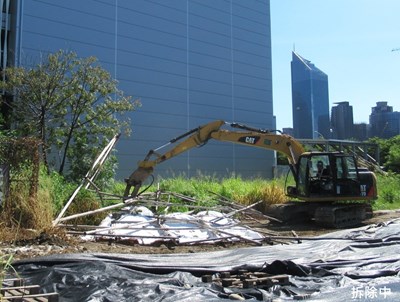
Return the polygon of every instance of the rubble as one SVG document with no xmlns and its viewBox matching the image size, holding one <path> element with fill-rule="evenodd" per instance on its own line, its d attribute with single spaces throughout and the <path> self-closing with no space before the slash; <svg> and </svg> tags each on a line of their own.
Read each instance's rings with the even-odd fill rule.
<svg viewBox="0 0 400 302">
<path fill-rule="evenodd" d="M 270 236 L 263 234 L 240 222 L 236 215 L 252 213 L 266 220 L 266 216 L 254 209 L 258 202 L 248 206 L 234 205 L 228 205 L 218 201 L 219 206 L 214 207 L 200 206 L 195 201 L 191 204 L 186 202 L 192 198 L 180 194 L 157 192 L 143 195 L 133 200 L 128 200 L 123 208 L 110 214 L 97 226 L 69 224 L 58 224 L 66 228 L 69 234 L 78 235 L 84 240 L 98 241 L 103 240 L 130 241 L 135 244 L 148 245 L 166 243 L 177 245 L 206 244 L 212 244 L 219 241 L 230 242 L 244 242 L 256 245 L 262 245 L 262 243 L 270 240 Z M 172 206 L 177 207 L 181 206 L 191 209 L 187 212 L 168 212 L 168 208 Z M 165 214 L 156 212 L 161 207 L 165 208 Z M 176 199 L 174 203 L 168 202 L 172 195 Z M 66 222 L 69 217 L 59 219 Z M 177 197 L 181 199 L 181 203 L 176 201 Z"/>
</svg>

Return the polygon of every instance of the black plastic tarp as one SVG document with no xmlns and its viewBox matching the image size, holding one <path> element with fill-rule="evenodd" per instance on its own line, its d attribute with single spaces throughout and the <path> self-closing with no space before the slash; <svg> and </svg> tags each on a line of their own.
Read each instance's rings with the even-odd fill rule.
<svg viewBox="0 0 400 302">
<path fill-rule="evenodd" d="M 310 301 L 400 301 L 400 220 L 394 220 L 387 223 L 331 233 L 299 244 L 253 247 L 203 253 L 150 255 L 92 254 L 72 254 L 43 257 L 16 262 L 14 266 L 17 270 L 29 283 L 41 285 L 46 291 L 58 291 L 62 301 L 222 301 L 229 298 L 229 294 L 238 292 L 247 299 L 255 301 L 270 301 L 274 299 L 289 300 L 305 298 Z M 223 288 L 211 283 L 201 283 L 200 275 L 226 271 L 237 271 L 241 269 L 267 272 L 271 274 L 286 274 L 290 276 L 290 285 L 275 286 L 267 290 L 259 289 L 239 289 Z"/>
</svg>

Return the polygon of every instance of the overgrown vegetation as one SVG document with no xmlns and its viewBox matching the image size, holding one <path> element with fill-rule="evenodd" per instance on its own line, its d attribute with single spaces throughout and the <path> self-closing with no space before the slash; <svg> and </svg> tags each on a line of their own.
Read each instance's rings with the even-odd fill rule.
<svg viewBox="0 0 400 302">
<path fill-rule="evenodd" d="M 252 204 L 262 200 L 262 204 L 257 207 L 261 210 L 269 204 L 286 202 L 287 199 L 284 193 L 283 184 L 283 180 L 274 180 L 270 181 L 261 179 L 247 180 L 237 177 L 226 178 L 221 180 L 214 178 L 204 176 L 188 179 L 183 177 L 179 177 L 168 179 L 160 180 L 159 188 L 164 191 L 176 192 L 184 195 L 189 196 L 201 201 L 201 205 L 208 206 L 212 206 L 216 205 L 216 201 L 222 197 L 226 199 L 246 205 Z"/>
<path fill-rule="evenodd" d="M 5 164 L 6 173 L 4 177 L 7 191 L 3 195 L 4 200 L 1 205 L 0 211 L 1 221 L 5 222 L 5 227 L 43 229 L 50 227 L 54 216 L 58 213 L 76 185 L 88 171 L 99 151 L 116 134 L 123 131 L 130 133 L 130 121 L 124 114 L 134 110 L 140 104 L 119 90 L 117 81 L 112 78 L 109 72 L 102 68 L 95 57 L 79 58 L 75 53 L 60 50 L 34 62 L 29 67 L 8 67 L 1 72 L 8 81 L 0 81 L 0 87 L 4 93 L 0 101 L 0 164 Z M 111 155 L 98 179 L 98 184 L 106 184 L 106 180 L 114 177 L 116 160 Z M 89 204 L 89 198 L 78 195 L 84 202 Z M 39 162 L 42 166 L 39 178 Z"/>
<path fill-rule="evenodd" d="M 370 139 L 369 142 L 375 143 L 379 145 L 380 153 L 380 163 L 386 171 L 389 171 L 395 173 L 400 173 L 400 135 L 398 135 L 388 139 L 383 139 L 375 137 Z"/>
<path fill-rule="evenodd" d="M 264 201 L 256 208 L 262 211 L 270 204 L 283 203 L 288 200 L 284 192 L 284 178 L 269 180 L 258 179 L 248 180 L 237 177 L 221 179 L 203 176 L 202 177 L 192 178 L 179 177 L 161 180 L 158 184 L 151 187 L 149 191 L 160 190 L 179 193 L 192 197 L 198 201 L 198 205 L 210 207 L 217 205 L 218 200 L 222 197 L 228 200 L 239 202 L 246 206 L 260 201 Z M 30 225 L 39 230 L 51 228 L 51 221 L 55 218 L 75 189 L 77 185 L 69 182 L 55 172 L 48 174 L 43 166 L 40 170 L 39 186 L 36 200 L 29 199 L 29 189 L 26 183 L 18 181 L 11 197 L 13 206 L 12 213 L 3 210 L 2 215 L 3 226 L 8 217 L 18 217 L 13 221 L 14 227 Z M 400 176 L 392 173 L 387 175 L 377 175 L 379 199 L 373 203 L 373 210 L 390 209 L 400 209 Z M 78 195 L 68 210 L 67 215 L 70 215 L 96 209 L 107 204 L 102 204 L 94 193 L 83 190 Z M 104 213 L 99 215 L 80 218 L 71 222 L 81 224 L 98 224 L 104 217 Z M 123 182 L 112 181 L 113 194 L 121 195 L 125 186 Z M 189 209 L 181 206 L 172 210 L 185 211 Z"/>
<path fill-rule="evenodd" d="M 378 175 L 377 180 L 378 194 L 378 198 L 373 204 L 373 210 L 381 210 L 400 209 L 400 174 L 389 173 L 388 175 Z"/>
<path fill-rule="evenodd" d="M 270 204 L 283 203 L 289 201 L 284 191 L 285 185 L 285 179 L 281 178 L 272 180 L 266 180 L 260 179 L 248 180 L 238 177 L 234 177 L 221 180 L 209 178 L 196 178 L 188 179 L 181 177 L 163 180 L 160 183 L 160 188 L 167 191 L 177 192 L 183 194 L 194 197 L 200 200 L 215 200 L 215 194 L 217 194 L 231 200 L 247 205 L 263 200 L 263 202 L 259 208 L 261 210 Z M 378 199 L 372 203 L 374 210 L 400 209 L 400 175 L 392 173 L 385 175 L 377 175 Z M 155 190 L 154 186 L 151 190 Z"/>
<path fill-rule="evenodd" d="M 0 218 L 4 226 L 18 228 L 33 228 L 39 230 L 45 230 L 51 228 L 52 222 L 76 188 L 78 184 L 71 182 L 55 171 L 49 173 L 43 164 L 39 170 L 38 188 L 32 193 L 32 181 L 26 181 L 32 177 L 32 167 L 26 157 L 21 163 L 20 168 L 12 171 L 12 181 L 7 201 L 3 204 Z M 187 178 L 183 176 L 167 179 L 161 179 L 159 183 L 151 187 L 150 191 L 162 190 L 179 193 L 195 198 L 201 206 L 213 207 L 221 197 L 247 205 L 255 203 L 261 200 L 262 202 L 257 208 L 262 211 L 270 204 L 287 202 L 287 198 L 284 192 L 285 179 L 266 180 L 260 179 L 247 180 L 240 177 L 233 177 L 222 179 L 206 176 L 200 176 L 193 178 Z M 387 175 L 378 175 L 378 191 L 379 199 L 373 203 L 374 210 L 387 209 L 400 209 L 400 176 L 392 172 Z M 82 189 L 68 210 L 67 215 L 94 210 L 109 204 L 107 200 L 100 201 L 94 193 Z M 105 213 L 99 215 L 80 218 L 71 222 L 81 224 L 97 224 L 104 218 Z M 121 196 L 126 184 L 118 182 L 112 179 L 107 186 L 113 190 L 108 192 Z M 171 209 L 185 212 L 189 208 L 179 206 Z"/>
</svg>

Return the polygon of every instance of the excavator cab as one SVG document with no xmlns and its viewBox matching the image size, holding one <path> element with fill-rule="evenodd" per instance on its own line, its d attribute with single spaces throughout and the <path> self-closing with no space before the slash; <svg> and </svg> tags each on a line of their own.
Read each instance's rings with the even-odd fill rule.
<svg viewBox="0 0 400 302">
<path fill-rule="evenodd" d="M 297 164 L 296 187 L 288 187 L 287 194 L 291 197 L 299 198 L 306 201 L 328 201 L 351 200 L 365 200 L 376 199 L 376 179 L 373 173 L 367 170 L 358 167 L 355 157 L 351 155 L 347 155 L 341 152 L 305 152 L 299 158 Z"/>
</svg>

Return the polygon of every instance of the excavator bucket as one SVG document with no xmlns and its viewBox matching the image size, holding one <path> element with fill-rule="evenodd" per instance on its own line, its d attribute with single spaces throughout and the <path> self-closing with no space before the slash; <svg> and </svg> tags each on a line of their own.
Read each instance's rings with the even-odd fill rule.
<svg viewBox="0 0 400 302">
<path fill-rule="evenodd" d="M 127 183 L 124 194 L 124 199 L 137 197 L 136 196 L 139 194 L 139 190 L 143 183 L 153 172 L 153 168 L 151 167 L 138 167 L 130 176 L 129 178 L 125 179 L 126 185 Z M 130 192 L 132 187 L 134 187 L 134 189 L 131 194 Z"/>
</svg>

